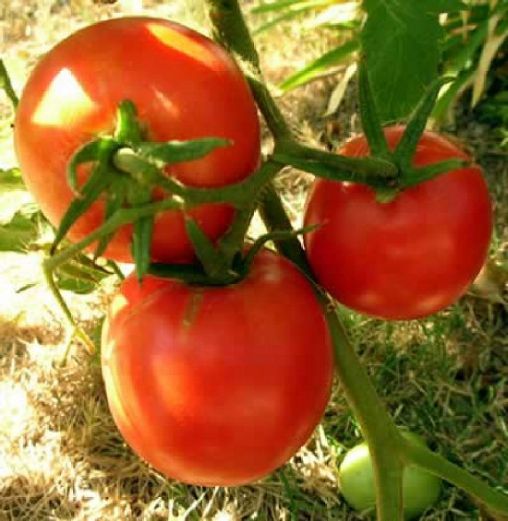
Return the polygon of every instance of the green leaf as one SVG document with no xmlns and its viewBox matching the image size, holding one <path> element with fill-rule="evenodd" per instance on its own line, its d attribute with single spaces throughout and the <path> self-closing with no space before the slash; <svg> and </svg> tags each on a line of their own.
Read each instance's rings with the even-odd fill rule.
<svg viewBox="0 0 508 521">
<path fill-rule="evenodd" d="M 422 3 L 426 12 L 431 13 L 437 14 L 444 13 L 452 13 L 452 12 L 468 10 L 468 7 L 460 0 L 417 0 Z"/>
<path fill-rule="evenodd" d="M 20 170 L 17 168 L 11 168 L 9 169 L 0 169 L 0 189 L 3 189 L 4 186 L 12 185 L 18 187 L 25 187 L 22 179 Z"/>
<path fill-rule="evenodd" d="M 9 222 L 17 212 L 21 210 L 25 205 L 32 202 L 32 198 L 26 189 L 18 169 L 14 168 L 6 170 L 0 170 L 0 224 L 5 224 Z"/>
<path fill-rule="evenodd" d="M 252 14 L 259 14 L 283 10 L 288 9 L 292 9 L 304 7 L 308 9 L 332 4 L 334 0 L 279 0 L 275 1 L 262 3 L 251 10 Z"/>
<path fill-rule="evenodd" d="M 363 6 L 367 13 L 367 19 L 361 34 L 361 44 L 382 123 L 399 120 L 407 116 L 413 109 L 422 96 L 427 86 L 437 77 L 440 58 L 440 43 L 443 33 L 437 13 L 428 12 L 425 1 L 375 0 L 364 0 Z"/>
<path fill-rule="evenodd" d="M 141 156 L 150 161 L 161 162 L 167 165 L 199 159 L 207 155 L 218 148 L 230 146 L 232 143 L 228 139 L 209 137 L 211 138 L 202 138 L 189 141 L 171 141 L 163 143 L 144 142 L 135 147 L 135 151 Z"/>
<path fill-rule="evenodd" d="M 331 67 L 337 65 L 347 59 L 351 54 L 359 49 L 359 43 L 358 39 L 354 38 L 326 53 L 314 61 L 292 75 L 283 82 L 279 87 L 286 92 L 310 81 Z"/>
<path fill-rule="evenodd" d="M 76 258 L 58 267 L 55 274 L 55 282 L 60 289 L 71 291 L 78 294 L 85 294 L 93 292 L 97 288 L 97 284 L 106 277 L 111 275 L 110 272 L 99 266 L 82 254 Z"/>
<path fill-rule="evenodd" d="M 477 51 L 486 39 L 488 32 L 488 20 L 485 20 L 472 31 L 468 33 L 468 37 L 465 41 L 463 40 L 458 44 L 450 49 L 450 52 L 446 54 L 447 70 L 452 71 L 459 71 L 465 68 L 474 57 Z"/>
<path fill-rule="evenodd" d="M 25 206 L 13 215 L 9 221 L 0 225 L 0 251 L 7 251 L 24 252 L 31 242 L 35 241 L 39 235 L 39 222 L 40 213 L 35 204 Z"/>
</svg>

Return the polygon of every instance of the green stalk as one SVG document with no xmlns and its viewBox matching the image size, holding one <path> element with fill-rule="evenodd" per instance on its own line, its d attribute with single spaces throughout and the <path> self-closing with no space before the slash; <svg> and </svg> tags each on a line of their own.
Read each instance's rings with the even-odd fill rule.
<svg viewBox="0 0 508 521">
<path fill-rule="evenodd" d="M 16 110 L 19 103 L 19 99 L 12 85 L 10 77 L 4 63 L 2 59 L 0 59 L 0 88 L 3 89 L 10 101 L 13 107 L 14 111 Z"/>
<path fill-rule="evenodd" d="M 249 204 L 266 183 L 272 179 L 280 171 L 281 166 L 274 162 L 265 162 L 253 173 L 245 179 L 237 183 L 217 188 L 197 188 L 184 185 L 170 177 L 162 175 L 158 167 L 142 158 L 130 149 L 122 148 L 117 151 L 113 160 L 116 168 L 142 180 L 144 176 L 150 180 L 155 180 L 159 186 L 184 199 L 188 206 L 207 203 L 222 203 L 226 202 L 238 208 L 242 208 Z"/>
<path fill-rule="evenodd" d="M 402 456 L 405 464 L 410 465 L 416 465 L 464 490 L 486 506 L 492 512 L 502 516 L 508 516 L 508 496 L 494 490 L 481 480 L 475 477 L 465 470 L 452 463 L 440 455 L 433 452 L 424 446 L 419 445 L 406 438 L 400 438 Z"/>
<path fill-rule="evenodd" d="M 350 157 L 315 149 L 292 141 L 282 141 L 277 143 L 272 160 L 301 169 L 310 171 L 321 177 L 337 180 L 359 182 L 375 186 L 381 186 L 385 187 L 397 178 L 398 170 L 394 164 L 386 160 L 372 157 L 364 157 L 360 158 Z"/>
<path fill-rule="evenodd" d="M 67 304 L 53 278 L 54 268 L 45 264 L 43 266 L 43 273 L 49 288 L 67 320 L 72 329 L 72 337 L 78 338 L 83 344 L 90 354 L 94 354 L 95 350 L 95 345 L 84 330 L 83 330 L 77 325 Z M 70 341 L 63 358 L 64 362 L 67 357 L 70 346 Z"/>
<path fill-rule="evenodd" d="M 168 199 L 159 202 L 147 204 L 141 207 L 129 209 L 120 209 L 101 226 L 92 232 L 80 241 L 71 245 L 66 249 L 47 258 L 44 262 L 44 268 L 52 272 L 61 264 L 69 260 L 96 241 L 115 232 L 119 227 L 145 217 L 154 216 L 159 212 L 171 209 L 182 209 L 181 204 L 172 199 Z"/>
<path fill-rule="evenodd" d="M 366 372 L 351 345 L 336 313 L 334 304 L 316 284 L 316 293 L 323 307 L 333 343 L 336 363 L 335 368 L 348 402 L 361 427 L 364 436 L 369 446 L 373 463 L 377 498 L 377 512 L 379 521 L 395 521 L 403 519 L 402 508 L 402 462 L 398 449 L 401 437 L 396 427 L 384 406 L 380 401 Z M 292 228 L 278 195 L 273 191 L 262 201 L 261 214 L 269 231 Z M 296 264 L 310 279 L 314 280 L 300 242 L 295 237 L 276 245 L 281 248 L 281 252 Z"/>
<path fill-rule="evenodd" d="M 223 0 L 205 0 L 209 8 L 209 12 L 213 27 L 215 39 L 233 54 L 237 55 L 243 63 L 244 73 L 270 130 L 276 139 L 281 139 L 289 137 L 291 133 L 286 121 L 272 97 L 263 79 L 258 54 L 237 1 Z"/>
</svg>

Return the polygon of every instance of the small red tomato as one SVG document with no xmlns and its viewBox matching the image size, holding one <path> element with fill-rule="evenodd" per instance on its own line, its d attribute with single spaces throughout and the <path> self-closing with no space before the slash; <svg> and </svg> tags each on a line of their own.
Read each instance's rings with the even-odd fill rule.
<svg viewBox="0 0 508 521">
<path fill-rule="evenodd" d="M 241 282 L 227 287 L 199 287 L 172 280 L 147 276 L 141 285 L 133 275 L 125 280 L 113 301 L 103 330 L 102 367 L 110 409 L 118 428 L 134 451 L 167 476 L 187 483 L 210 486 L 227 486 L 243 484 L 261 478 L 285 463 L 307 440 L 321 418 L 330 394 L 333 371 L 331 342 L 323 313 L 309 282 L 291 263 L 279 255 L 266 251 L 257 255 L 250 273 Z"/>
<path fill-rule="evenodd" d="M 480 166 L 474 165 L 445 173 L 435 178 L 405 190 L 389 203 L 377 202 L 374 190 L 363 184 L 317 180 L 309 194 L 305 216 L 305 225 L 321 225 L 304 238 L 309 261 L 319 281 L 327 291 L 341 303 L 359 312 L 387 319 L 411 319 L 427 316 L 455 302 L 467 289 L 481 269 L 488 251 L 492 227 L 492 214 L 490 197 Z M 414 159 L 414 165 L 420 167 L 453 158 L 469 157 L 453 143 L 438 134 L 425 132 L 419 142 Z M 346 143 L 339 153 L 353 157 L 366 156 L 369 152 L 365 137 L 361 135 Z M 396 126 L 384 129 L 389 145 L 393 149 L 401 138 L 404 127 Z"/>
</svg>

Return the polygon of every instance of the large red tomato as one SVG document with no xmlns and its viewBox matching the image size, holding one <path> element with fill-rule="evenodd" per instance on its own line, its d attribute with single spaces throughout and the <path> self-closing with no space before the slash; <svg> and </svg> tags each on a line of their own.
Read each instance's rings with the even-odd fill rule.
<svg viewBox="0 0 508 521">
<path fill-rule="evenodd" d="M 304 237 L 309 260 L 321 284 L 340 302 L 357 311 L 388 319 L 411 319 L 429 315 L 451 304 L 462 295 L 480 270 L 487 254 L 492 228 L 491 204 L 487 187 L 480 168 L 473 166 L 451 171 L 404 191 L 389 203 L 377 203 L 374 190 L 362 184 L 317 180 L 308 198 L 304 225 L 320 224 L 320 227 Z M 425 132 L 418 145 L 414 161 L 414 166 L 422 166 L 452 158 L 468 158 L 454 143 L 432 132 Z M 368 154 L 368 146 L 363 135 L 348 141 L 340 152 L 347 156 L 364 156 Z M 401 125 L 386 129 L 385 133 L 391 149 L 396 146 L 404 129 Z"/>
<path fill-rule="evenodd" d="M 204 158 L 171 167 L 171 174 L 188 186 L 215 187 L 236 182 L 246 177 L 256 168 L 259 158 L 259 125 L 256 108 L 247 84 L 237 66 L 223 49 L 207 38 L 185 27 L 162 19 L 134 17 L 108 20 L 80 30 L 59 44 L 43 57 L 29 78 L 20 101 L 15 124 L 15 145 L 24 180 L 50 221 L 57 225 L 73 197 L 65 178 L 66 167 L 77 148 L 101 134 L 113 132 L 115 124 L 115 111 L 122 100 L 129 99 L 135 103 L 140 120 L 146 127 L 148 138 L 155 141 L 186 140 L 204 137 L 222 137 L 231 139 L 233 146 L 217 150 Z M 152 255 L 155 260 L 169 262 L 186 261 L 192 258 L 192 248 L 185 231 L 181 212 L 169 211 L 157 216 L 152 245 Z M 224 204 L 207 204 L 195 208 L 190 212 L 210 238 L 217 238 L 229 227 L 234 209 Z M 96 203 L 73 227 L 69 236 L 74 241 L 79 240 L 96 228 L 103 220 L 103 203 Z M 120 261 L 130 261 L 131 226 L 126 226 L 117 233 L 105 255 Z"/>
<path fill-rule="evenodd" d="M 281 256 L 265 251 L 258 255 L 248 276 L 237 284 L 227 287 L 193 287 L 177 281 L 147 276 L 141 285 L 134 276 L 127 278 L 113 301 L 103 330 L 102 365 L 109 405 L 116 424 L 130 446 L 142 457 L 167 476 L 189 483 L 211 486 L 239 485 L 265 476 L 289 459 L 307 440 L 319 421 L 329 398 L 333 371 L 333 358 L 330 340 L 324 316 L 309 282 L 295 267 Z"/>
</svg>

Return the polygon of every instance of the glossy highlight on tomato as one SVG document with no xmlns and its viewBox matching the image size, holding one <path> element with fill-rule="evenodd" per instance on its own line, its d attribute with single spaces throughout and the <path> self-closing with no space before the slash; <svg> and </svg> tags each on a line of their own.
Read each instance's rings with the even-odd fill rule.
<svg viewBox="0 0 508 521">
<path fill-rule="evenodd" d="M 213 41 L 181 25 L 161 19 L 142 17 L 110 19 L 82 29 L 61 42 L 44 56 L 33 71 L 23 91 L 15 121 L 15 148 L 25 183 L 50 221 L 57 225 L 74 197 L 66 181 L 66 169 L 70 159 L 79 147 L 101 134 L 114 131 L 116 108 L 121 101 L 129 99 L 136 105 L 139 119 L 146 128 L 147 138 L 154 141 L 187 140 L 205 137 L 223 137 L 232 141 L 232 146 L 216 150 L 204 158 L 172 166 L 169 173 L 185 184 L 200 187 L 217 187 L 237 182 L 249 175 L 258 165 L 260 149 L 259 124 L 256 107 L 245 79 L 231 57 Z M 152 245 L 153 260 L 163 262 L 185 262 L 193 259 L 193 249 L 187 237 L 181 212 L 168 211 L 157 215 Z M 218 237 L 231 225 L 234 209 L 226 204 L 207 204 L 188 211 L 212 240 Z M 103 223 L 104 205 L 98 201 L 71 229 L 68 237 L 76 242 Z M 118 261 L 131 261 L 130 245 L 133 227 L 125 226 L 119 230 L 104 255 Z M 81 171 L 81 182 L 89 174 Z"/>
<path fill-rule="evenodd" d="M 102 367 L 109 406 L 117 426 L 127 442 L 135 452 L 167 476 L 187 483 L 209 486 L 229 486 L 247 483 L 263 477 L 285 463 L 307 441 L 323 414 L 330 394 L 333 372 L 333 357 L 330 338 L 323 313 L 309 282 L 289 261 L 274 253 L 264 251 L 257 255 L 250 273 L 240 283 L 225 287 L 197 287 L 173 280 L 147 276 L 140 285 L 134 275 L 126 278 L 112 303 L 103 329 Z"/>
<path fill-rule="evenodd" d="M 413 319 L 427 316 L 450 305 L 463 295 L 482 267 L 488 251 L 492 228 L 491 201 L 481 168 L 474 165 L 447 172 L 435 178 L 405 190 L 389 203 L 376 202 L 376 193 L 367 185 L 319 179 L 315 182 L 308 197 L 305 216 L 305 226 L 319 224 L 318 228 L 305 236 L 305 244 L 309 261 L 319 281 L 327 291 L 341 303 L 359 312 L 386 319 Z M 446 138 L 433 132 L 425 132 L 419 142 L 413 164 L 418 167 L 453 158 L 469 159 L 467 154 Z M 366 156 L 369 152 L 365 137 L 361 135 L 346 143 L 339 153 L 353 157 Z M 389 145 L 392 150 L 401 138 L 404 127 L 396 126 L 384 129 Z"/>
</svg>

